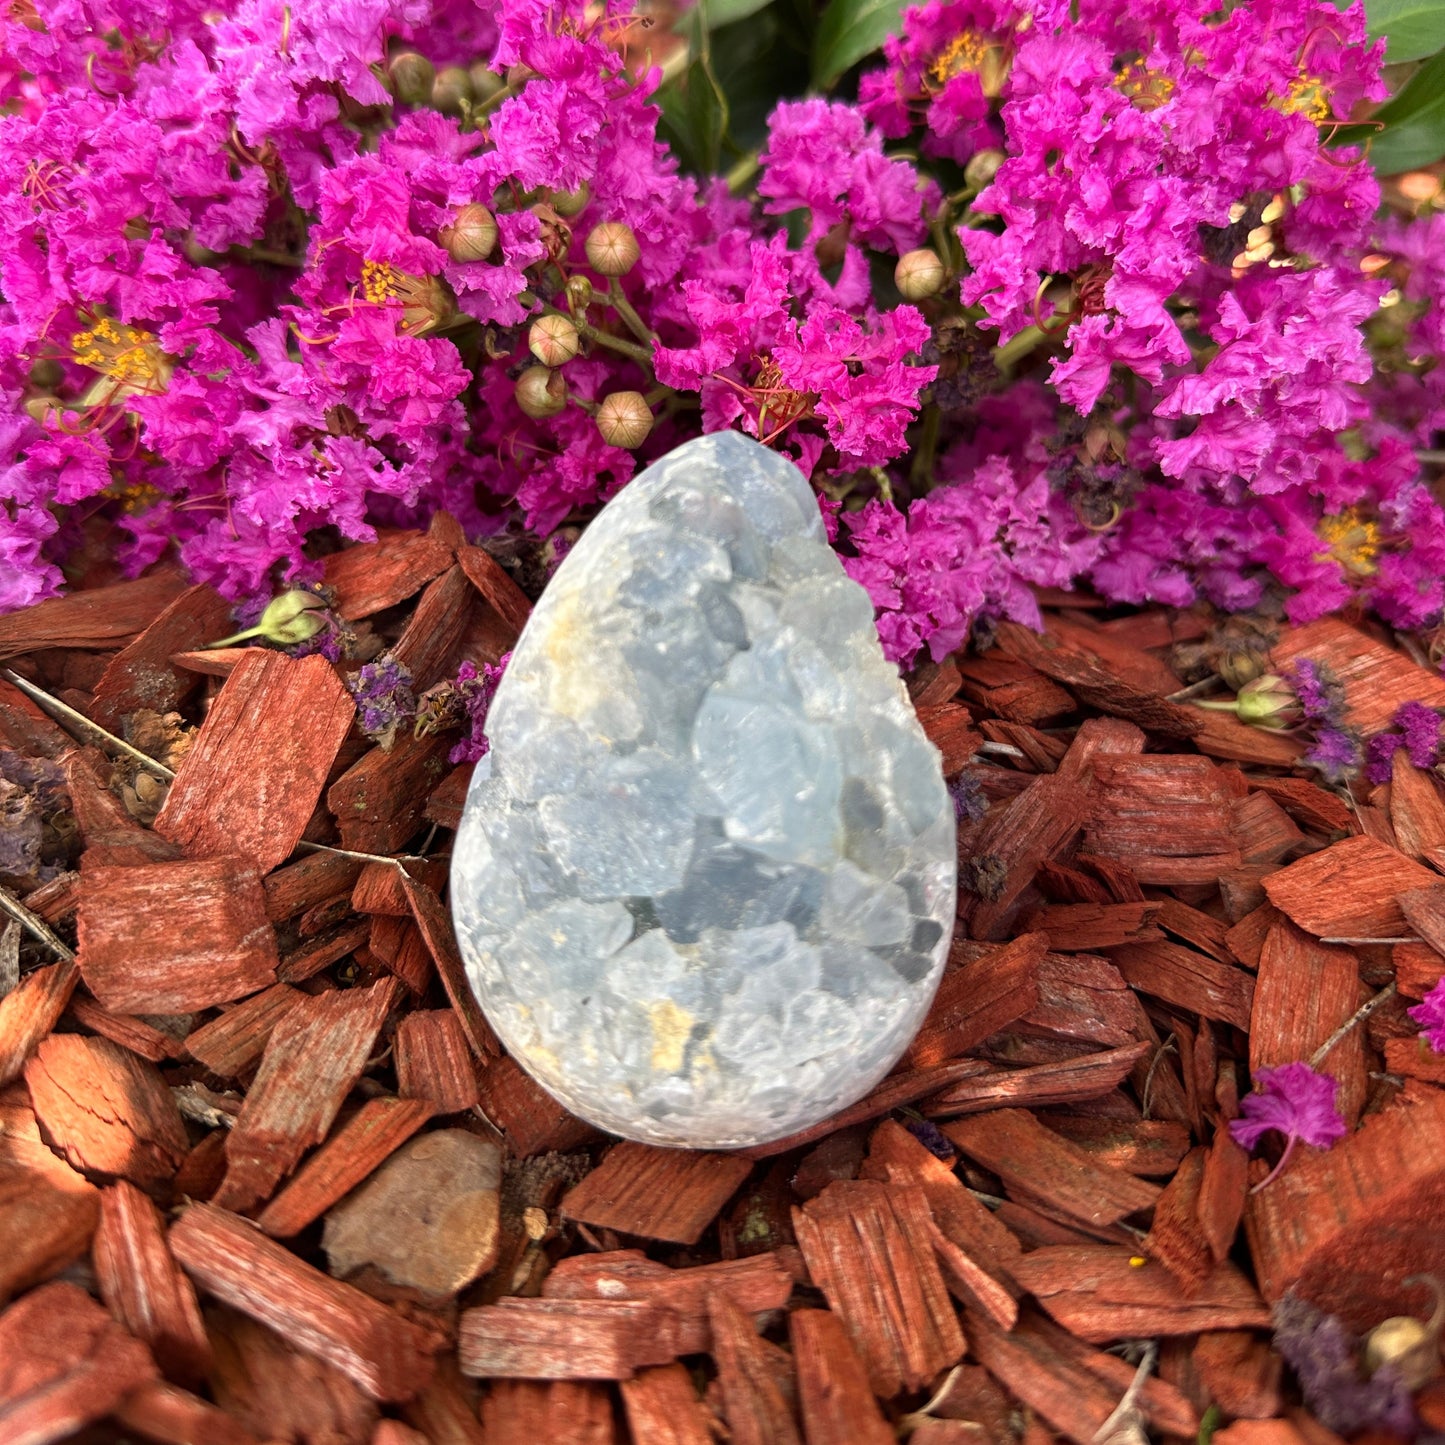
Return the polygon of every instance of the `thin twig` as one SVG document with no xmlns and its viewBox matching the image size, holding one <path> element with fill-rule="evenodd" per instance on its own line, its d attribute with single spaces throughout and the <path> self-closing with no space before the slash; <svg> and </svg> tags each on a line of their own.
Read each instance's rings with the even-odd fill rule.
<svg viewBox="0 0 1445 1445">
<path fill-rule="evenodd" d="M 173 781 L 176 775 L 174 771 L 94 722 L 75 709 L 9 668 L 0 668 L 0 676 L 17 688 L 81 740 L 95 743 L 116 750 L 164 781 Z"/>
<path fill-rule="evenodd" d="M 40 917 L 35 914 L 5 888 L 0 887 L 0 908 L 38 940 L 64 961 L 73 960 L 76 955 Z"/>
<path fill-rule="evenodd" d="M 1092 1437 L 1095 1442 L 1108 1442 L 1119 1425 L 1124 1425 L 1134 1434 L 1142 1435 L 1142 1425 L 1136 1403 L 1154 1367 L 1158 1353 L 1158 1343 L 1152 1340 L 1147 1343 L 1132 1381 L 1117 1405 Z"/>
<path fill-rule="evenodd" d="M 394 865 L 403 870 L 405 863 L 435 861 L 420 855 L 384 855 L 345 849 L 301 839 L 296 845 L 298 849 L 315 852 L 322 852 L 363 862 Z"/>
<path fill-rule="evenodd" d="M 1364 945 L 1388 945 L 1425 942 L 1419 936 L 1407 935 L 1392 937 L 1357 936 L 1338 936 L 1322 937 L 1319 941 L 1325 944 L 1366 946 Z"/>
<path fill-rule="evenodd" d="M 1150 1109 L 1152 1086 L 1156 1072 L 1166 1054 L 1172 1051 L 1177 1053 L 1176 1035 L 1171 1032 L 1157 1049 L 1147 1071 L 1141 1092 L 1141 1106 L 1143 1118 L 1147 1120 L 1150 1116 Z"/>
<path fill-rule="evenodd" d="M 1397 983 L 1392 981 L 1358 1008 L 1353 1015 L 1339 1026 L 1310 1057 L 1309 1066 L 1316 1070 L 1335 1045 L 1379 1007 L 1397 993 Z"/>
<path fill-rule="evenodd" d="M 1024 752 L 1016 746 L 996 741 L 985 741 L 977 747 L 976 752 L 1004 756 L 1021 758 L 1025 757 Z"/>
<path fill-rule="evenodd" d="M 1221 679 L 1214 675 L 1210 675 L 1191 685 L 1167 695 L 1165 700 L 1174 702 L 1190 700 L 1202 694 L 1217 689 L 1221 684 Z"/>
</svg>

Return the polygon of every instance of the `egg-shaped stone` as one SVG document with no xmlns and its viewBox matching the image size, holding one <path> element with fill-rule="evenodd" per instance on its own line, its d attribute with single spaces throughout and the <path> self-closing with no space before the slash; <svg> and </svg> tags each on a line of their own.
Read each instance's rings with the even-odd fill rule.
<svg viewBox="0 0 1445 1445">
<path fill-rule="evenodd" d="M 520 638 L 488 714 L 489 754 L 477 767 L 454 848 L 451 893 L 456 929 L 472 985 L 496 1033 L 523 1067 L 574 1114 L 618 1135 L 659 1144 L 726 1149 L 767 1142 L 811 1126 L 862 1096 L 888 1072 L 917 1030 L 937 987 L 954 922 L 956 886 L 955 816 L 938 761 L 878 640 L 869 599 L 828 546 L 815 497 L 794 464 L 738 432 L 691 440 L 650 467 L 604 508 L 557 570 Z"/>
</svg>

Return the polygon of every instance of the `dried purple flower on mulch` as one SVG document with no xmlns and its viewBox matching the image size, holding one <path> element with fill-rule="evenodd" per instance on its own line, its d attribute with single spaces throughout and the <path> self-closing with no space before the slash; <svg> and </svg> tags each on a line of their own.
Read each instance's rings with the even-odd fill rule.
<svg viewBox="0 0 1445 1445">
<path fill-rule="evenodd" d="M 1417 701 L 1408 701 L 1398 709 L 1392 721 L 1392 728 L 1371 738 L 1367 747 L 1367 776 L 1370 782 L 1380 784 L 1391 780 L 1395 752 L 1404 749 L 1414 767 L 1425 769 L 1435 766 L 1440 761 L 1442 721 L 1441 714 Z"/>
<path fill-rule="evenodd" d="M 373 662 L 366 664 L 347 679 L 347 685 L 358 705 L 359 723 L 363 732 L 385 749 L 390 749 L 401 725 L 416 715 L 417 706 L 412 687 L 412 674 L 404 665 L 385 655 Z"/>
<path fill-rule="evenodd" d="M 1273 1308 L 1274 1346 L 1296 1373 L 1307 1405 L 1324 1426 L 1345 1436 L 1367 1429 L 1380 1429 L 1403 1438 L 1412 1438 L 1419 1427 L 1409 1390 L 1394 1366 L 1386 1365 L 1364 1379 L 1358 1366 L 1357 1340 L 1338 1318 L 1324 1313 L 1292 1293 L 1285 1294 Z"/>
</svg>

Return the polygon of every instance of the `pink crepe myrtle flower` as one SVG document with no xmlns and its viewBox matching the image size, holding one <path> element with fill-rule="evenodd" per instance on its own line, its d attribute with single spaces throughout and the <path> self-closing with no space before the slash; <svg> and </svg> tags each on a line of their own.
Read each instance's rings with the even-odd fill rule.
<svg viewBox="0 0 1445 1445">
<path fill-rule="evenodd" d="M 1265 1134 L 1274 1131 L 1286 1137 L 1285 1149 L 1276 1167 L 1255 1188 L 1256 1193 L 1281 1173 L 1299 1141 L 1325 1150 L 1346 1136 L 1349 1130 L 1336 1106 L 1338 1081 L 1303 1062 L 1292 1062 L 1276 1067 L 1255 1070 L 1255 1089 L 1241 1101 L 1241 1117 L 1231 1121 L 1228 1128 L 1235 1141 L 1248 1150 L 1255 1149 Z"/>
<path fill-rule="evenodd" d="M 1445 1054 L 1445 978 L 1436 983 L 1419 1004 L 1411 1007 L 1408 1011 L 1411 1018 L 1420 1025 L 1422 1036 L 1434 1052 Z"/>
</svg>

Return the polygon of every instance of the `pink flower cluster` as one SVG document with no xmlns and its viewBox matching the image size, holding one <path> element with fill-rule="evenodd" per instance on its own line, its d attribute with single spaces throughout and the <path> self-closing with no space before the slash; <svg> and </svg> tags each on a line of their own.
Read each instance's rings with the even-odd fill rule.
<svg viewBox="0 0 1445 1445">
<path fill-rule="evenodd" d="M 655 72 L 636 73 L 623 54 L 631 16 L 531 0 L 242 0 L 218 13 L 182 1 L 140 13 L 85 0 L 29 0 L 0 20 L 0 467 L 0 610 L 53 593 L 85 520 L 104 510 L 126 531 L 125 562 L 140 569 L 174 547 L 192 574 L 242 598 L 312 572 L 307 543 L 324 529 L 349 540 L 447 508 L 474 537 L 518 524 L 546 534 L 628 481 L 639 457 L 593 418 L 609 393 L 640 394 L 657 418 L 643 460 L 701 426 L 745 425 L 812 465 L 884 465 L 900 454 L 930 368 L 910 365 L 930 334 L 918 310 L 873 303 L 862 246 L 912 246 L 937 193 L 909 165 L 884 158 L 880 139 L 851 108 L 815 103 L 809 116 L 779 116 L 773 197 L 812 183 L 797 158 L 815 136 L 831 135 L 842 184 L 836 196 L 807 191 L 822 226 L 847 216 L 857 232 L 832 283 L 810 251 L 791 252 L 761 211 L 682 174 L 656 136 Z M 539 413 L 517 397 L 533 319 L 571 317 L 583 340 L 565 372 L 566 406 Z M 621 221 L 637 243 L 636 265 L 600 275 L 584 249 L 590 231 Z M 435 66 L 458 65 L 465 103 L 438 100 Z"/>
</svg>

